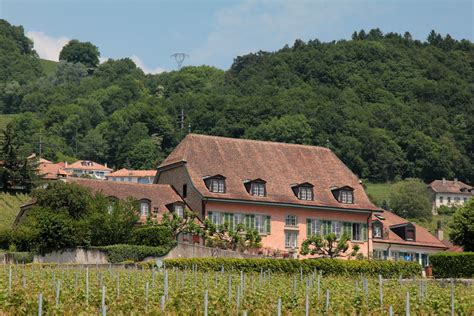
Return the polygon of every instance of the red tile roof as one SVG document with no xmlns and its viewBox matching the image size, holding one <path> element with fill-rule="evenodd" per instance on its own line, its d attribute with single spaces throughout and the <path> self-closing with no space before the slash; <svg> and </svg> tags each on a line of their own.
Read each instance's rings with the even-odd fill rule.
<svg viewBox="0 0 474 316">
<path fill-rule="evenodd" d="M 157 208 L 159 212 L 164 212 L 168 211 L 166 205 L 177 202 L 183 203 L 182 199 L 170 185 L 160 184 L 140 184 L 128 182 L 119 182 L 100 180 L 95 180 L 79 178 L 71 178 L 66 179 L 66 182 L 76 183 L 82 186 L 89 188 L 93 192 L 99 192 L 108 197 L 114 197 L 120 199 L 134 198 L 138 200 L 145 199 L 149 200 L 151 203 L 151 210 L 156 210 Z"/>
<path fill-rule="evenodd" d="M 118 170 L 108 174 L 106 177 L 153 177 L 155 176 L 157 171 L 155 170 L 131 170 L 124 168 L 119 170 Z"/>
<path fill-rule="evenodd" d="M 391 243 L 408 245 L 433 247 L 446 249 L 447 247 L 438 239 L 427 230 L 423 227 L 420 226 L 394 214 L 394 213 L 388 211 L 384 211 L 381 213 L 373 214 L 372 219 L 373 221 L 377 220 L 383 224 L 383 239 L 373 239 L 373 242 L 378 243 Z M 403 239 L 391 230 L 390 227 L 396 225 L 405 224 L 410 222 L 415 228 L 415 241 L 407 241 Z M 378 216 L 385 218 L 381 220 Z"/>
<path fill-rule="evenodd" d="M 331 150 L 323 147 L 229 138 L 192 134 L 188 134 L 168 157 L 164 161 L 158 169 L 184 161 L 194 185 L 203 196 L 213 198 L 233 199 L 280 203 L 287 203 L 312 206 L 352 209 L 379 210 L 369 200 L 359 180 Z M 244 181 L 258 178 L 266 180 L 267 197 L 254 197 L 247 192 L 244 185 Z M 226 177 L 226 193 L 213 193 L 208 190 L 203 180 L 205 176 L 219 175 Z M 310 182 L 314 187 L 314 201 L 304 201 L 297 198 L 292 189 L 292 185 Z M 349 186 L 354 189 L 354 204 L 347 204 L 339 203 L 334 197 L 331 188 Z"/>
<path fill-rule="evenodd" d="M 445 180 L 434 180 L 433 182 L 429 184 L 429 186 L 434 192 L 441 193 L 467 194 L 472 194 L 472 186 L 466 184 L 462 182 L 457 180 L 453 181 Z M 464 192 L 460 190 L 465 190 Z"/>
<path fill-rule="evenodd" d="M 87 160 L 80 160 L 68 165 L 64 168 L 69 169 L 88 170 L 89 170 L 112 171 L 114 171 L 113 170 L 105 166 L 95 162 Z"/>
<path fill-rule="evenodd" d="M 61 178 L 67 177 L 69 174 L 65 171 L 63 167 L 64 165 L 60 163 L 56 164 L 50 162 L 48 163 L 42 162 L 44 163 L 39 163 L 38 167 L 37 168 L 38 175 L 43 179 L 48 180 L 55 180 Z"/>
</svg>

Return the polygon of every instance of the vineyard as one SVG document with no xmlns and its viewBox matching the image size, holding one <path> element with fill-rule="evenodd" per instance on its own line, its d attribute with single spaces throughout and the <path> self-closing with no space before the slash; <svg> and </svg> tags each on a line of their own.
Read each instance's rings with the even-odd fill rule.
<svg viewBox="0 0 474 316">
<path fill-rule="evenodd" d="M 268 271 L 253 273 L 219 271 L 215 272 L 200 272 L 193 268 L 184 270 L 172 269 L 144 269 L 140 267 L 131 269 L 69 266 L 53 267 L 35 265 L 13 266 L 3 265 L 0 269 L 0 314 L 17 315 L 29 314 L 60 315 L 116 314 L 191 315 L 277 315 L 355 314 L 391 315 L 406 314 L 407 308 L 412 315 L 444 314 L 474 315 L 474 292 L 471 285 L 466 285 L 453 281 L 444 283 L 420 279 L 396 279 L 366 278 L 362 276 L 346 277 L 324 276 L 319 272 L 288 274 L 274 274 Z"/>
</svg>

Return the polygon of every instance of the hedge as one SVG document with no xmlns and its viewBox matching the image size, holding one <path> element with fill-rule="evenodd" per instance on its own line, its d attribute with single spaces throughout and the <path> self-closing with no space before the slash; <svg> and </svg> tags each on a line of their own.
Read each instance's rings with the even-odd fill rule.
<svg viewBox="0 0 474 316">
<path fill-rule="evenodd" d="M 250 259 L 218 258 L 182 258 L 178 259 L 166 259 L 165 263 L 167 267 L 176 267 L 180 269 L 190 268 L 194 266 L 197 269 L 207 271 L 220 271 L 223 266 L 226 271 L 232 270 L 237 271 L 253 272 L 268 271 L 284 273 L 298 273 L 301 269 L 306 273 L 316 270 L 320 271 L 325 275 L 359 275 L 376 276 L 380 274 L 385 278 L 394 277 L 409 277 L 421 275 L 421 266 L 416 262 L 394 261 L 356 260 L 324 259 L 307 259 L 303 260 L 289 259 L 254 258 Z"/>
<path fill-rule="evenodd" d="M 7 257 L 12 258 L 15 263 L 20 263 L 24 264 L 28 263 L 32 263 L 34 258 L 34 254 L 31 252 L 17 252 L 7 251 L 5 252 L 0 252 L 0 254 L 5 254 Z"/>
<path fill-rule="evenodd" d="M 171 248 L 176 246 L 176 241 L 172 229 L 168 226 L 149 226 L 147 227 L 139 228 L 133 231 L 131 243 L 136 245 L 140 245 L 157 247 L 161 246 Z"/>
<path fill-rule="evenodd" d="M 453 253 L 451 252 L 442 252 L 437 254 L 429 256 L 429 260 L 432 267 L 433 276 L 440 278 L 457 278 L 461 277 L 470 278 L 474 277 L 474 252 Z"/>
<path fill-rule="evenodd" d="M 165 255 L 170 251 L 170 247 L 154 247 L 148 246 L 138 245 L 116 244 L 118 245 L 113 245 L 98 247 L 94 247 L 94 248 L 105 252 L 107 256 L 109 262 L 114 263 L 120 263 L 126 261 L 133 261 L 135 262 L 144 260 L 147 257 L 159 257 Z"/>
</svg>

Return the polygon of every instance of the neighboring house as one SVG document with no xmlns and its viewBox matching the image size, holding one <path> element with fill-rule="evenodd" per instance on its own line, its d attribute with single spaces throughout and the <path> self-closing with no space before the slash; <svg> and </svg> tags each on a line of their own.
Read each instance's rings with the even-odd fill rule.
<svg viewBox="0 0 474 316">
<path fill-rule="evenodd" d="M 66 163 L 64 168 L 66 172 L 70 174 L 75 177 L 84 177 L 86 176 L 97 179 L 105 180 L 107 175 L 113 171 L 113 170 L 107 167 L 107 164 L 103 165 L 97 163 L 92 161 L 86 160 L 80 160 L 70 164 Z"/>
<path fill-rule="evenodd" d="M 428 186 L 433 194 L 433 211 L 436 215 L 436 209 L 442 206 L 454 206 L 461 205 L 468 201 L 472 197 L 473 193 L 473 187 L 462 182 L 456 179 L 453 181 L 449 181 L 444 178 L 441 180 L 435 180 Z"/>
<path fill-rule="evenodd" d="M 108 181 L 123 182 L 129 182 L 145 184 L 152 184 L 156 174 L 156 170 L 131 170 L 125 168 L 112 172 L 105 176 Z"/>
<path fill-rule="evenodd" d="M 441 241 L 443 238 L 441 230 L 437 230 L 440 239 L 434 236 L 426 229 L 414 223 L 412 223 L 388 211 L 384 211 L 380 213 L 374 213 L 372 217 L 372 230 L 373 256 L 375 259 L 394 260 L 416 261 L 425 266 L 429 264 L 428 257 L 431 254 L 436 253 L 447 249 L 448 247 Z"/>
<path fill-rule="evenodd" d="M 262 246 L 290 253 L 297 252 L 303 240 L 313 234 L 334 232 L 339 235 L 346 231 L 351 237 L 351 244 L 360 245 L 362 255 L 369 256 L 373 253 L 371 225 L 372 214 L 380 209 L 373 205 L 368 198 L 360 181 L 330 149 L 321 147 L 188 134 L 159 167 L 155 183 L 172 185 L 187 203 L 201 218 L 208 218 L 215 224 L 229 223 L 231 228 L 240 223 L 257 230 L 262 237 Z"/>
<path fill-rule="evenodd" d="M 43 180 L 57 180 L 66 178 L 69 175 L 64 168 L 65 167 L 65 163 L 61 162 L 57 163 L 53 163 L 50 161 L 41 158 L 38 163 L 37 169 L 37 173 L 39 177 Z"/>
<path fill-rule="evenodd" d="M 137 200 L 139 205 L 139 215 L 142 222 L 146 221 L 149 217 L 157 220 L 161 220 L 162 215 L 167 212 L 176 212 L 180 217 L 184 213 L 185 203 L 177 193 L 170 185 L 162 184 L 153 184 L 149 185 L 126 182 L 102 181 L 80 178 L 71 178 L 66 179 L 66 182 L 75 183 L 90 189 L 93 193 L 98 192 L 111 199 L 125 200 L 128 198 L 133 198 Z"/>
</svg>

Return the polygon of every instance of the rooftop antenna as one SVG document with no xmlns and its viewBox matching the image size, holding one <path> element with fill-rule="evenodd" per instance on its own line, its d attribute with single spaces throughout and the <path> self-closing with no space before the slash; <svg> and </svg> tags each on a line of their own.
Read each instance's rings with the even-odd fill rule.
<svg viewBox="0 0 474 316">
<path fill-rule="evenodd" d="M 185 59 L 191 57 L 188 54 L 184 53 L 175 53 L 170 56 L 170 57 L 175 59 L 176 62 L 178 66 L 178 70 L 180 70 L 183 63 Z"/>
</svg>

